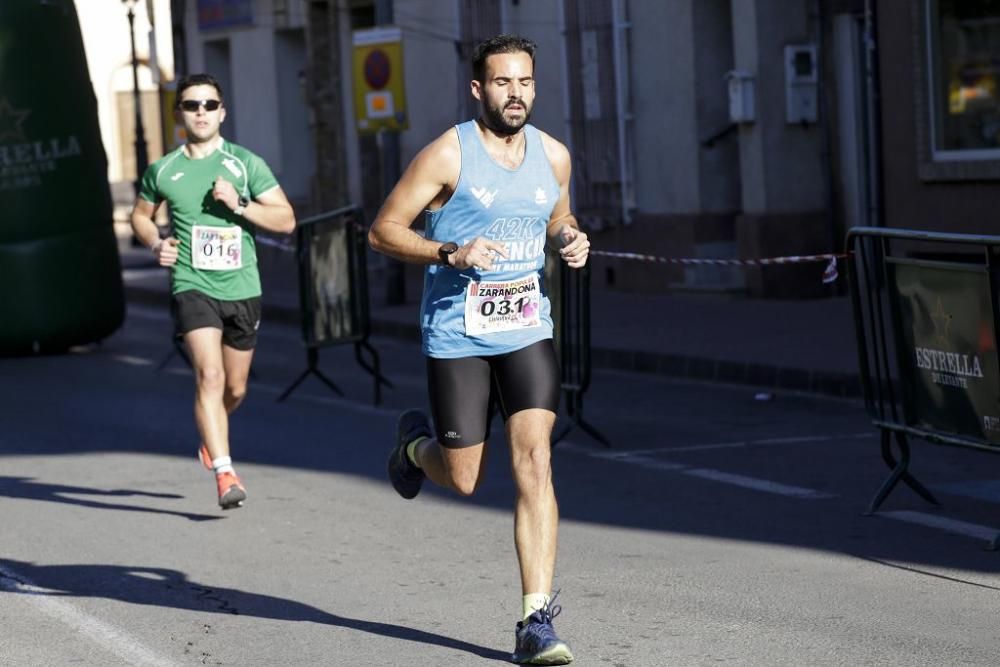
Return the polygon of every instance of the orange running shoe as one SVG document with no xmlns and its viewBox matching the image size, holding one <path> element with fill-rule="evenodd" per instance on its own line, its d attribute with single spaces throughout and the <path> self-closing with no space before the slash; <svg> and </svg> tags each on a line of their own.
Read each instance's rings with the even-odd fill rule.
<svg viewBox="0 0 1000 667">
<path fill-rule="evenodd" d="M 198 452 L 199 459 L 203 466 L 208 470 L 213 470 L 212 460 L 210 455 L 205 444 L 202 444 L 199 449 Z"/>
<path fill-rule="evenodd" d="M 219 505 L 224 510 L 241 507 L 247 495 L 245 490 L 238 476 L 233 472 L 224 472 L 216 475 L 218 491 Z"/>
</svg>

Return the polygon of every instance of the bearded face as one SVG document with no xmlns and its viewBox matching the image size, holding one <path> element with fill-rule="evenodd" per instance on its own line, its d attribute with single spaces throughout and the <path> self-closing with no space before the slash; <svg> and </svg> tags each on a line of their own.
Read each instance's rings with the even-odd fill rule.
<svg viewBox="0 0 1000 667">
<path fill-rule="evenodd" d="M 490 55 L 486 62 L 484 82 L 473 81 L 473 94 L 479 99 L 483 121 L 491 130 L 503 134 L 515 134 L 528 122 L 533 107 L 535 92 L 532 59 L 526 52 Z"/>
</svg>

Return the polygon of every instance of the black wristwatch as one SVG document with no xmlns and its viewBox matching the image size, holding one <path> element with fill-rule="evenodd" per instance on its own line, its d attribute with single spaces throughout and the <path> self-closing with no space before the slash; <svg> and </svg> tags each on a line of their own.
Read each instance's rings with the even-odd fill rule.
<svg viewBox="0 0 1000 667">
<path fill-rule="evenodd" d="M 448 261 L 449 256 L 457 251 L 459 247 L 456 242 L 444 242 L 438 249 L 439 263 L 444 266 L 450 266 L 449 259 Z"/>
<path fill-rule="evenodd" d="M 246 207 L 250 204 L 250 199 L 242 195 L 238 196 L 238 206 L 232 211 L 237 215 L 242 216 Z"/>
</svg>

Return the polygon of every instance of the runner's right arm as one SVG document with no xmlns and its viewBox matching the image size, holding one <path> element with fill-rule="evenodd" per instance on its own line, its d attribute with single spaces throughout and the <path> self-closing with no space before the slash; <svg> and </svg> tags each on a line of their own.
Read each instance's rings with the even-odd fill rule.
<svg viewBox="0 0 1000 667">
<path fill-rule="evenodd" d="M 461 241 L 457 239 L 433 240 L 426 239 L 412 229 L 413 223 L 425 209 L 444 205 L 457 185 L 461 162 L 461 150 L 456 131 L 451 129 L 420 151 L 409 165 L 376 216 L 368 235 L 369 244 L 374 250 L 406 262 L 428 265 L 439 262 L 438 250 L 445 241 Z M 490 250 L 506 256 L 506 250 L 503 244 L 481 238 L 477 238 L 449 256 L 449 262 L 455 268 L 464 269 L 474 266 L 489 268 L 493 265 Z"/>
<path fill-rule="evenodd" d="M 161 266 L 171 266 L 177 262 L 177 240 L 172 237 L 160 240 L 159 231 L 153 219 L 159 206 L 141 197 L 137 197 L 130 219 L 131 225 L 136 238 L 146 246 L 150 248 Z"/>
</svg>

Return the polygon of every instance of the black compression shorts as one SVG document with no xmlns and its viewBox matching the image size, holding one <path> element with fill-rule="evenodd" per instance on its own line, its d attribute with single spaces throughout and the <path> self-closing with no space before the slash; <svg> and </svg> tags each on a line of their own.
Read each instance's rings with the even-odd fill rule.
<svg viewBox="0 0 1000 667">
<path fill-rule="evenodd" d="M 190 290 L 172 295 L 171 312 L 174 320 L 176 335 L 182 335 L 199 328 L 209 327 L 221 329 L 224 344 L 235 349 L 245 351 L 254 349 L 257 339 L 257 331 L 261 316 L 261 298 L 257 297 L 235 301 L 225 301 L 212 298 L 196 290 Z"/>
<path fill-rule="evenodd" d="M 427 358 L 427 372 L 432 416 L 438 441 L 443 447 L 460 448 L 478 444 L 488 439 L 490 420 L 498 408 L 504 420 L 513 414 L 522 410 L 535 408 L 557 412 L 560 390 L 559 372 L 552 340 L 546 339 L 516 351 L 500 355 L 469 357 L 453 359 Z"/>
</svg>

